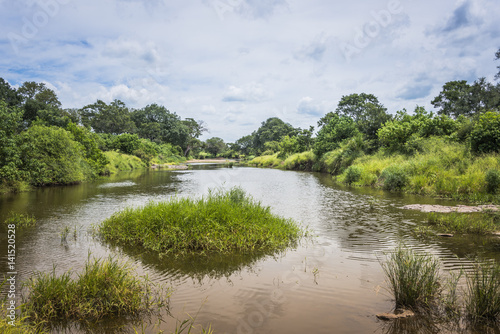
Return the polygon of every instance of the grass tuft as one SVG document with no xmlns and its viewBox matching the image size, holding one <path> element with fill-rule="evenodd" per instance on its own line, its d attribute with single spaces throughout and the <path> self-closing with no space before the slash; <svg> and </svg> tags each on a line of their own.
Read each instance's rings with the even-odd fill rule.
<svg viewBox="0 0 500 334">
<path fill-rule="evenodd" d="M 476 269 L 472 272 L 467 274 L 467 286 L 466 291 L 465 306 L 467 317 L 474 322 L 491 321 L 498 321 L 500 316 L 500 265 L 496 263 L 488 263 L 484 262 L 476 264 Z"/>
<path fill-rule="evenodd" d="M 95 259 L 87 261 L 83 271 L 76 279 L 72 279 L 71 271 L 66 272 L 59 276 L 55 274 L 55 269 L 49 273 L 37 272 L 24 285 L 30 291 L 24 302 L 23 307 L 31 322 L 38 323 L 42 322 L 68 320 L 80 321 L 85 320 L 98 320 L 106 317 L 127 316 L 135 316 L 153 311 L 157 307 L 165 306 L 170 291 L 154 293 L 147 278 L 139 279 L 132 274 L 131 269 L 127 264 L 118 262 L 111 257 L 105 260 Z"/>
<path fill-rule="evenodd" d="M 390 286 L 390 290 L 394 297 L 396 304 L 396 308 L 407 308 L 415 310 L 421 308 L 429 308 L 433 303 L 440 292 L 439 275 L 439 263 L 436 259 L 429 255 L 415 254 L 412 250 L 407 249 L 400 245 L 388 258 L 386 262 L 381 265 L 383 269 Z"/>
<path fill-rule="evenodd" d="M 4 221 L 5 226 L 6 225 L 15 225 L 16 228 L 20 228 L 31 227 L 35 225 L 36 225 L 36 220 L 33 215 L 21 214 L 22 213 L 11 212 L 8 216 Z"/>
<path fill-rule="evenodd" d="M 500 230 L 500 213 L 493 211 L 487 211 L 482 213 L 429 213 L 428 218 L 429 224 L 446 233 L 455 233 L 470 234 L 485 235 Z"/>
<path fill-rule="evenodd" d="M 137 209 L 129 209 L 116 213 L 99 226 L 99 233 L 105 240 L 125 245 L 140 246 L 161 254 L 166 253 L 184 254 L 193 253 L 221 253 L 226 254 L 234 252 L 250 253 L 255 252 L 273 252 L 281 250 L 293 245 L 303 234 L 302 230 L 291 220 L 282 218 L 272 214 L 269 207 L 265 207 L 248 196 L 241 188 L 236 187 L 226 191 L 221 189 L 209 192 L 208 196 L 196 200 L 188 198 L 181 198 L 175 197 L 166 202 L 155 203 L 151 202 L 145 206 Z"/>
</svg>

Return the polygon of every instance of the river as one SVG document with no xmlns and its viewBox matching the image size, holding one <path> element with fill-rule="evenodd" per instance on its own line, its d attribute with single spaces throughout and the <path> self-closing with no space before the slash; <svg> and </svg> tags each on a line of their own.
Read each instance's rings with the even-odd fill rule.
<svg viewBox="0 0 500 334">
<path fill-rule="evenodd" d="M 196 315 L 196 323 L 206 326 L 210 324 L 216 333 L 398 333 L 404 330 L 408 333 L 446 333 L 446 328 L 420 318 L 389 324 L 377 319 L 375 314 L 392 310 L 393 302 L 386 285 L 380 262 L 400 242 L 411 248 L 436 255 L 441 260 L 443 272 L 471 266 L 470 258 L 477 255 L 500 260 L 500 242 L 498 238 L 479 238 L 467 237 L 419 239 L 412 234 L 415 225 L 424 224 L 425 214 L 401 209 L 406 204 L 431 204 L 454 205 L 451 201 L 389 193 L 377 190 L 349 188 L 336 185 L 328 174 L 310 173 L 241 167 L 225 168 L 220 165 L 200 164 L 183 171 L 147 170 L 121 174 L 89 183 L 72 186 L 43 188 L 32 192 L 0 196 L 0 220 L 4 220 L 11 211 L 32 214 L 38 221 L 37 225 L 16 235 L 18 281 L 24 281 L 35 271 L 52 271 L 54 264 L 57 274 L 68 270 L 79 271 L 89 256 L 103 257 L 111 254 L 134 264 L 139 275 L 147 274 L 152 281 L 165 283 L 174 288 L 170 301 L 170 312 L 174 317 L 164 317 L 165 321 L 158 328 L 168 332 L 175 328 L 176 318 L 180 320 Z M 92 227 L 123 208 L 141 206 L 148 202 L 165 200 L 173 196 L 203 196 L 210 188 L 240 186 L 248 193 L 277 214 L 295 220 L 312 231 L 313 237 L 304 241 L 296 248 L 273 257 L 218 259 L 161 259 L 140 251 L 106 246 L 89 232 Z M 5 226 L 0 226 L 0 252 L 7 254 Z M 118 322 L 112 321 L 101 325 L 102 332 L 111 333 Z M 0 276 L 8 272 L 6 256 L 0 256 Z M 71 232 L 64 242 L 59 235 L 68 226 Z M 151 325 L 145 333 L 158 333 Z M 66 332 L 79 332 L 69 328 Z"/>
</svg>

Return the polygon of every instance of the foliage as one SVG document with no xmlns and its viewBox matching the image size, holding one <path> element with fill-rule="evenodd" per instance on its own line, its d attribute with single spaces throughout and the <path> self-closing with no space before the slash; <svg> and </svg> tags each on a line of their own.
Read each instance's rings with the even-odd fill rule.
<svg viewBox="0 0 500 334">
<path fill-rule="evenodd" d="M 206 151 L 208 151 L 213 157 L 217 157 L 220 154 L 227 149 L 227 145 L 224 142 L 224 140 L 218 137 L 213 137 L 211 138 L 206 140 Z"/>
<path fill-rule="evenodd" d="M 34 225 L 36 224 L 36 220 L 34 216 L 20 213 L 13 212 L 12 211 L 4 221 L 4 225 L 15 225 L 16 229 L 35 226 Z"/>
<path fill-rule="evenodd" d="M 283 163 L 283 167 L 286 169 L 291 170 L 312 171 L 314 166 L 316 162 L 316 157 L 312 151 L 307 151 L 305 152 L 293 154 L 287 157 Z"/>
<path fill-rule="evenodd" d="M 35 125 L 23 132 L 20 136 L 22 167 L 29 174 L 30 182 L 34 185 L 61 184 L 68 184 L 83 181 L 87 176 L 93 173 L 86 161 L 84 149 L 80 143 L 74 141 L 71 133 L 61 128 Z"/>
<path fill-rule="evenodd" d="M 412 309 L 429 308 L 434 302 L 440 291 L 439 261 L 430 255 L 422 254 L 416 254 L 412 250 L 399 245 L 394 252 L 390 254 L 387 260 L 381 265 L 389 282 L 389 288 L 395 299 L 396 304 L 396 308 L 403 307 Z"/>
<path fill-rule="evenodd" d="M 269 207 L 264 207 L 252 199 L 240 188 L 232 188 L 228 190 L 210 191 L 207 196 L 197 200 L 186 198 L 173 197 L 168 202 L 152 203 L 137 209 L 129 209 L 116 213 L 100 225 L 99 232 L 103 239 L 125 245 L 140 246 L 159 253 L 198 253 L 213 252 L 217 253 L 248 252 L 273 252 L 281 250 L 293 245 L 301 235 L 301 229 L 292 221 L 272 214 Z"/>
<path fill-rule="evenodd" d="M 500 214 L 493 212 L 486 212 L 482 213 L 454 213 L 446 214 L 430 213 L 428 217 L 428 223 L 431 225 L 436 227 L 437 229 L 446 233 L 461 233 L 483 235 L 498 231 L 500 227 Z"/>
<path fill-rule="evenodd" d="M 23 118 L 29 123 L 37 119 L 40 110 L 60 110 L 61 104 L 55 92 L 47 87 L 45 83 L 25 82 L 17 90 L 17 94 L 21 97 L 22 107 L 24 111 Z"/>
<path fill-rule="evenodd" d="M 94 259 L 89 259 L 85 264 L 83 272 L 78 275 L 77 279 L 72 279 L 70 271 L 64 273 L 60 276 L 56 276 L 55 269 L 50 273 L 36 272 L 25 284 L 29 290 L 29 294 L 26 298 L 23 306 L 31 321 L 35 322 L 61 320 L 96 320 L 113 316 L 130 316 L 153 311 L 156 307 L 165 305 L 169 292 L 160 291 L 154 294 L 151 284 L 147 279 L 138 279 L 132 273 L 131 267 L 125 263 L 120 263 L 112 258 L 106 260 Z"/>
<path fill-rule="evenodd" d="M 119 100 L 115 100 L 108 105 L 100 99 L 96 103 L 85 106 L 80 110 L 81 120 L 84 126 L 91 128 L 97 133 L 105 133 L 118 135 L 124 133 L 134 133 L 136 129 L 134 122 L 132 121 L 130 111 L 123 102 Z"/>
<path fill-rule="evenodd" d="M 384 189 L 390 191 L 400 191 L 407 185 L 408 181 L 408 177 L 404 169 L 398 166 L 392 166 L 387 168 L 382 172 L 381 177 L 384 181 Z"/>
<path fill-rule="evenodd" d="M 491 194 L 496 194 L 497 192 L 500 188 L 500 171 L 495 169 L 491 169 L 490 171 L 489 169 L 485 176 L 486 186 L 486 191 Z"/>
<path fill-rule="evenodd" d="M 87 129 L 83 127 L 77 125 L 73 123 L 69 123 L 66 129 L 73 135 L 73 139 L 82 145 L 84 152 L 84 156 L 86 161 L 91 168 L 93 175 L 99 175 L 104 173 L 104 168 L 109 162 L 104 153 L 100 150 L 98 146 L 99 138 L 96 134 L 92 133 Z"/>
<path fill-rule="evenodd" d="M 444 85 L 443 89 L 437 97 L 431 102 L 435 108 L 440 108 L 438 113 L 456 118 L 461 115 L 468 116 L 472 116 L 496 108 L 500 107 L 500 87 L 487 82 L 485 78 L 481 78 L 475 81 L 473 85 L 469 85 L 466 80 L 454 81 L 449 82 Z"/>
<path fill-rule="evenodd" d="M 320 157 L 327 152 L 331 151 L 340 147 L 341 142 L 349 138 L 356 136 L 359 132 L 353 119 L 347 116 L 341 116 L 336 113 L 329 113 L 317 123 L 321 127 L 317 135 L 313 150 L 316 156 Z"/>
<path fill-rule="evenodd" d="M 474 153 L 481 153 L 500 152 L 500 112 L 487 112 L 480 116 L 478 121 L 474 125 L 473 129 L 470 136 L 471 144 L 471 148 Z"/>
<path fill-rule="evenodd" d="M 346 169 L 345 174 L 344 182 L 350 185 L 353 183 L 357 182 L 361 179 L 362 171 L 359 166 L 351 166 Z"/>
<path fill-rule="evenodd" d="M 377 130 L 382 127 L 382 125 L 391 119 L 391 115 L 387 114 L 387 110 L 378 100 L 378 98 L 371 94 L 360 93 L 362 94 L 352 94 L 347 96 L 343 96 L 338 104 L 336 111 L 339 115 L 350 117 L 354 120 L 360 132 L 364 135 L 366 140 L 377 140 Z"/>
<path fill-rule="evenodd" d="M 481 322 L 488 321 L 495 322 L 499 320 L 500 314 L 500 265 L 496 263 L 490 263 L 485 262 L 476 264 L 476 267 L 474 271 L 466 275 L 467 279 L 467 283 L 465 300 L 466 312 L 468 318 L 475 322 Z"/>
<path fill-rule="evenodd" d="M 115 151 L 108 151 L 104 153 L 109 162 L 105 167 L 104 174 L 108 175 L 115 174 L 119 171 L 128 171 L 132 170 L 141 169 L 145 167 L 144 163 L 139 157 L 119 153 Z"/>
<path fill-rule="evenodd" d="M 5 101 L 0 101 L 0 185 L 9 186 L 18 181 L 27 179 L 27 176 L 25 172 L 21 170 L 22 162 L 22 153 L 19 144 L 19 134 L 22 128 L 22 111 L 15 107 L 9 107 Z"/>
<path fill-rule="evenodd" d="M 260 153 L 265 150 L 265 143 L 274 141 L 279 143 L 283 137 L 287 135 L 292 135 L 296 134 L 297 130 L 287 123 L 276 117 L 268 119 L 262 123 L 258 130 L 252 134 L 253 140 L 253 147 L 255 151 Z"/>
<path fill-rule="evenodd" d="M 11 87 L 9 83 L 2 78 L 0 78 L 0 101 L 4 101 L 10 107 L 18 106 L 19 105 L 21 101 L 21 97 L 13 87 Z"/>
<path fill-rule="evenodd" d="M 398 152 L 408 154 L 412 154 L 420 150 L 418 143 L 421 138 L 427 138 L 431 136 L 448 136 L 452 134 L 457 130 L 457 126 L 456 122 L 447 116 L 434 116 L 432 112 L 430 113 L 421 107 L 417 107 L 413 115 L 409 115 L 405 110 L 399 111 L 394 119 L 386 123 L 383 127 L 378 130 L 378 137 L 381 144 L 384 147 L 390 152 Z"/>
<path fill-rule="evenodd" d="M 249 161 L 249 164 L 256 165 L 262 167 L 276 167 L 281 165 L 283 161 L 279 158 L 277 152 L 276 154 L 268 155 L 263 155 L 258 157 L 254 157 L 253 159 Z"/>
<path fill-rule="evenodd" d="M 350 166 L 355 160 L 363 155 L 364 146 L 364 142 L 361 134 L 358 133 L 357 135 L 341 143 L 340 148 L 325 154 L 323 156 L 320 160 L 320 169 L 334 175 L 338 175 L 344 172 L 344 170 Z"/>
</svg>

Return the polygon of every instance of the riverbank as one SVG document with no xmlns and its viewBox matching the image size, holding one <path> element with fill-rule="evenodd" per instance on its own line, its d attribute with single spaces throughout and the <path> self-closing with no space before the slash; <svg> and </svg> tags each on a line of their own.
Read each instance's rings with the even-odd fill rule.
<svg viewBox="0 0 500 334">
<path fill-rule="evenodd" d="M 319 158 L 314 155 L 312 151 L 293 154 L 284 159 L 279 158 L 278 154 L 257 157 L 243 165 L 250 166 L 293 170 L 323 172 L 331 174 L 336 182 L 355 187 L 371 187 L 396 192 L 451 199 L 472 203 L 483 204 L 500 204 L 500 155 L 496 153 L 477 155 L 472 154 L 466 145 L 448 141 L 443 138 L 430 138 L 420 142 L 420 151 L 411 155 L 405 155 L 398 153 L 390 153 L 382 149 L 372 154 L 366 154 L 361 151 L 352 150 L 348 147 L 329 152 Z"/>
</svg>

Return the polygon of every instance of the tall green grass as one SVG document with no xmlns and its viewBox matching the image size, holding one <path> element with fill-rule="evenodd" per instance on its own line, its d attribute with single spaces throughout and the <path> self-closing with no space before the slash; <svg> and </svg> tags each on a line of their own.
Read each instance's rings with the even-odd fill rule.
<svg viewBox="0 0 500 334">
<path fill-rule="evenodd" d="M 72 278 L 72 272 L 68 271 L 59 276 L 55 274 L 55 269 L 49 273 L 38 272 L 22 285 L 30 291 L 24 299 L 23 310 L 28 316 L 30 321 L 36 323 L 54 321 L 68 321 L 97 320 L 108 317 L 125 316 L 136 316 L 153 311 L 158 307 L 165 306 L 170 291 L 154 291 L 150 282 L 145 278 L 140 279 L 134 276 L 131 268 L 125 263 L 120 263 L 112 258 L 102 260 L 89 258 L 83 270 L 76 279 Z"/>
<path fill-rule="evenodd" d="M 108 151 L 104 153 L 109 162 L 105 167 L 105 174 L 115 174 L 120 171 L 127 171 L 145 168 L 146 166 L 143 161 L 139 158 L 135 156 L 125 154 L 114 151 Z"/>
<path fill-rule="evenodd" d="M 22 213 L 10 212 L 8 216 L 3 222 L 6 225 L 15 225 L 17 229 L 21 228 L 30 227 L 36 225 L 36 220 L 33 215 L 23 214 Z"/>
<path fill-rule="evenodd" d="M 476 266 L 475 270 L 471 273 L 467 273 L 467 281 L 466 296 L 465 300 L 467 317 L 474 322 L 491 321 L 496 322 L 500 320 L 500 265 L 496 263 L 479 262 Z"/>
<path fill-rule="evenodd" d="M 411 309 L 428 308 L 434 303 L 440 292 L 439 275 L 439 263 L 436 259 L 429 255 L 416 254 L 411 250 L 400 245 L 388 258 L 382 265 L 383 270 L 389 283 L 389 288 L 395 299 L 397 308 L 407 308 Z"/>
<path fill-rule="evenodd" d="M 429 213 L 428 218 L 428 223 L 434 226 L 439 230 L 448 233 L 458 233 L 484 235 L 500 231 L 500 213 L 493 211 L 488 211 L 480 213 Z"/>
<path fill-rule="evenodd" d="M 432 137 L 423 140 L 420 144 L 420 150 L 415 154 L 406 156 L 392 153 L 388 154 L 382 150 L 372 155 L 361 156 L 350 163 L 354 166 L 359 167 L 362 173 L 358 181 L 352 184 L 360 186 L 372 186 L 417 194 L 484 202 L 500 202 L 498 191 L 500 185 L 497 171 L 500 171 L 500 155 L 492 154 L 477 156 L 471 154 L 469 149 L 466 145 L 450 141 L 442 137 Z M 346 166 L 343 170 L 334 166 L 336 170 L 342 172 L 338 179 L 343 183 L 346 178 Z M 339 154 L 335 151 L 326 154 L 322 159 L 335 161 L 334 156 Z"/>
<path fill-rule="evenodd" d="M 288 170 L 293 170 L 312 171 L 313 167 L 316 162 L 316 157 L 312 151 L 305 151 L 307 152 L 297 153 L 293 154 L 286 158 L 283 163 L 283 167 Z"/>
<path fill-rule="evenodd" d="M 278 153 L 271 155 L 264 155 L 257 157 L 253 158 L 249 163 L 251 165 L 255 165 L 259 167 L 277 167 L 282 165 L 283 161 L 279 158 L 278 157 Z"/>
<path fill-rule="evenodd" d="M 208 196 L 198 199 L 183 198 L 175 197 L 166 202 L 155 203 L 151 202 L 143 207 L 135 209 L 129 209 L 116 213 L 102 223 L 98 229 L 101 236 L 106 240 L 125 245 L 140 246 L 159 253 L 190 253 L 273 252 L 293 245 L 303 233 L 295 222 L 272 214 L 269 207 L 265 207 L 251 198 L 240 188 L 233 188 L 225 191 L 221 189 L 209 192 Z"/>
</svg>

